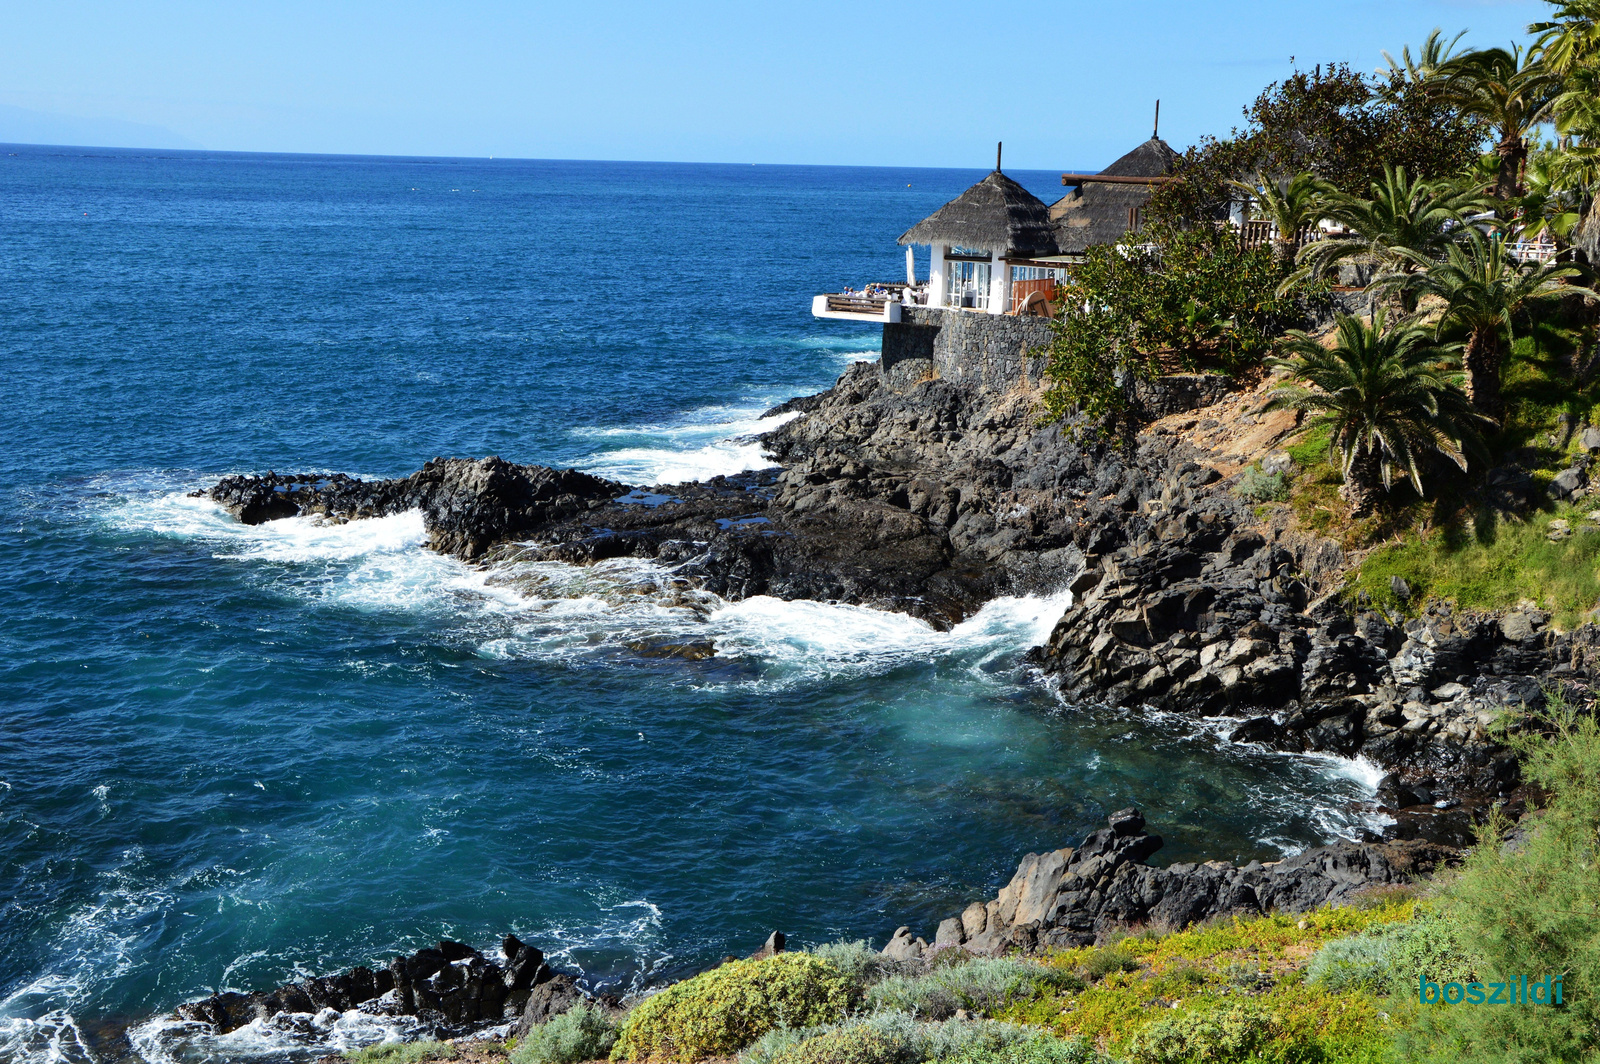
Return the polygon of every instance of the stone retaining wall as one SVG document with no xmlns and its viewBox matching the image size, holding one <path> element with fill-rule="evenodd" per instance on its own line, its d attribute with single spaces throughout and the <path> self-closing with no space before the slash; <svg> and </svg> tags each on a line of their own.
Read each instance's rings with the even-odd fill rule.
<svg viewBox="0 0 1600 1064">
<path fill-rule="evenodd" d="M 1017 317 L 921 307 L 904 307 L 901 322 L 884 325 L 880 366 L 891 381 L 909 382 L 929 376 L 976 385 L 982 390 L 1005 391 L 1020 385 L 1037 385 L 1046 362 L 1041 350 L 1051 342 L 1053 333 L 1048 320 L 1035 317 Z"/>
</svg>

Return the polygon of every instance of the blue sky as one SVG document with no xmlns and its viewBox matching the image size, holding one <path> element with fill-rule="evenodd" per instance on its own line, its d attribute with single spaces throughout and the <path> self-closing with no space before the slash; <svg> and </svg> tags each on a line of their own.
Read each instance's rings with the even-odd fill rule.
<svg viewBox="0 0 1600 1064">
<path fill-rule="evenodd" d="M 539 2 L 360 0 L 252 4 L 53 1 L 0 7 L 0 139 L 264 151 L 966 167 L 991 165 L 995 140 L 1005 140 L 1008 169 L 1098 168 L 1148 135 L 1154 99 L 1162 99 L 1162 135 L 1179 148 L 1208 132 L 1226 133 L 1261 87 L 1299 65 L 1342 60 L 1368 71 L 1437 25 L 1481 45 L 1503 44 L 1552 7 L 1541 0 L 1340 0 L 1336 3 L 1289 0 L 967 0 L 961 3 L 858 0 L 849 3 Z"/>
</svg>

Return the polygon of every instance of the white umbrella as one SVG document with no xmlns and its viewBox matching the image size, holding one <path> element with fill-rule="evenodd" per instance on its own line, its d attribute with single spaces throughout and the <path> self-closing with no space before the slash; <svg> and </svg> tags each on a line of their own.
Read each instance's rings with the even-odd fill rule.
<svg viewBox="0 0 1600 1064">
<path fill-rule="evenodd" d="M 906 280 L 908 285 L 915 286 L 917 282 L 916 279 L 914 247 L 909 245 L 906 248 Z"/>
</svg>

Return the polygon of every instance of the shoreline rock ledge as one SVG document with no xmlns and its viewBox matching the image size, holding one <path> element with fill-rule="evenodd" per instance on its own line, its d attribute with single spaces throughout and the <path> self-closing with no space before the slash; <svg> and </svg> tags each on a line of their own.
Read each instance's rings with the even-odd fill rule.
<svg viewBox="0 0 1600 1064">
<path fill-rule="evenodd" d="M 958 947 L 983 956 L 1102 944 L 1113 929 L 1142 925 L 1177 930 L 1214 916 L 1310 911 L 1327 903 L 1341 903 L 1370 888 L 1409 883 L 1457 857 L 1454 848 L 1416 840 L 1375 843 L 1339 843 L 1311 849 L 1281 861 L 1234 865 L 1226 862 L 1180 863 L 1159 869 L 1144 862 L 1164 844 L 1162 838 L 1146 833 L 1144 816 L 1134 807 L 1111 813 L 1108 827 L 1089 834 L 1078 847 L 1025 856 L 1008 885 L 993 900 L 972 903 L 960 914 L 941 921 L 932 946 L 905 926 L 898 929 L 882 953 L 898 960 L 914 960 L 933 950 Z"/>
<path fill-rule="evenodd" d="M 504 964 L 463 943 L 447 940 L 394 959 L 387 968 L 375 970 L 362 966 L 329 977 L 312 977 L 265 992 L 243 993 L 228 990 L 176 1008 L 180 1020 L 208 1024 L 218 1035 L 283 1014 L 317 1015 L 329 1010 L 340 1013 L 355 1009 L 373 1016 L 412 1016 L 437 1036 L 456 1036 L 489 1026 L 516 1021 L 520 1034 L 571 1007 L 577 1000 L 592 998 L 578 986 L 577 976 L 551 968 L 542 951 L 508 934 L 502 942 Z"/>
</svg>

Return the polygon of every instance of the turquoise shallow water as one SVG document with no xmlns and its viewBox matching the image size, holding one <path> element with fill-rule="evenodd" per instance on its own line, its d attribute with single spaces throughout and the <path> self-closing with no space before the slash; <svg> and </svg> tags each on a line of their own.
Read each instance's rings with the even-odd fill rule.
<svg viewBox="0 0 1600 1064">
<path fill-rule="evenodd" d="M 486 947 L 510 929 L 606 984 L 631 987 L 753 948 L 775 927 L 807 942 L 931 924 L 1005 881 L 1022 853 L 1072 843 L 1113 808 L 1137 802 L 1169 842 L 1160 859 L 1271 856 L 1359 830 L 1371 781 L 1361 766 L 1233 748 L 1181 721 L 1060 705 L 1019 661 L 1061 613 L 1065 599 L 1001 600 L 950 634 L 893 614 L 813 604 L 684 597 L 644 563 L 475 570 L 425 552 L 415 514 L 327 529 L 298 520 L 245 529 L 185 493 L 227 472 L 318 469 L 401 476 L 435 455 L 499 454 L 653 483 L 759 466 L 759 413 L 776 401 L 817 390 L 878 344 L 873 329 L 811 319 L 811 294 L 904 272 L 894 236 L 981 175 L 946 171 L 165 154 L 15 147 L 0 148 L 0 363 L 7 431 L 0 463 L 0 1034 L 0 1060 L 253 1059 L 376 1037 L 370 1028 L 314 1033 L 260 1028 L 212 1041 L 145 1020 L 218 987 L 256 988 L 377 959 L 447 934 Z M 641 659 L 625 643 L 668 632 L 715 637 L 719 656 L 700 664 Z M 1053 174 L 1014 175 L 1048 197 Z M 133 1022 L 132 1048 L 109 1035 Z"/>
</svg>

